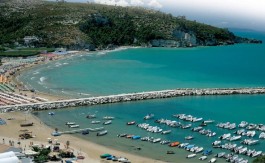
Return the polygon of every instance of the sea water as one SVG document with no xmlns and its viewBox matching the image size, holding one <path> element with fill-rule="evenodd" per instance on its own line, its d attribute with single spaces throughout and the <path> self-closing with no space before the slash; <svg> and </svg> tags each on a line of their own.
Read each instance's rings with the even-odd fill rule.
<svg viewBox="0 0 265 163">
<path fill-rule="evenodd" d="M 205 47 L 172 49 L 162 48 L 141 48 L 118 51 L 105 54 L 103 53 L 85 54 L 46 64 L 35 69 L 22 73 L 19 77 L 25 84 L 39 91 L 72 97 L 82 97 L 123 93 L 145 91 L 180 88 L 241 87 L 252 87 L 265 86 L 265 44 L 239 44 L 231 46 Z M 113 124 L 104 127 L 110 132 L 105 136 L 97 138 L 96 133 L 91 133 L 86 136 L 76 135 L 103 145 L 156 159 L 172 162 L 179 159 L 188 162 L 197 162 L 198 158 L 187 160 L 184 158 L 188 153 L 183 150 L 179 150 L 163 145 L 122 138 L 118 138 L 116 134 L 125 133 L 167 139 L 173 141 L 185 142 L 184 137 L 192 134 L 196 138 L 190 142 L 206 149 L 211 148 L 211 144 L 220 135 L 226 133 L 232 133 L 233 131 L 217 128 L 215 125 L 219 122 L 226 122 L 239 123 L 243 120 L 254 123 L 265 123 L 265 120 L 263 116 L 265 112 L 264 95 L 233 95 L 229 96 L 218 96 L 184 97 L 112 104 L 59 110 L 55 111 L 55 116 L 49 116 L 47 111 L 34 113 L 48 125 L 55 128 L 56 126 L 60 130 L 70 130 L 64 124 L 68 121 L 75 121 L 81 128 L 102 126 L 102 124 L 96 125 L 92 125 L 90 120 L 84 117 L 88 114 L 97 114 L 97 120 L 102 120 L 102 116 L 114 116 Z M 209 138 L 201 135 L 197 133 L 193 133 L 188 129 L 171 128 L 167 126 L 158 125 L 165 130 L 171 129 L 172 133 L 165 135 L 150 133 L 134 126 L 126 126 L 126 122 L 134 120 L 138 123 L 146 122 L 152 125 L 157 125 L 154 120 L 144 121 L 143 117 L 150 113 L 155 114 L 155 119 L 164 118 L 178 121 L 171 115 L 182 113 L 215 120 L 214 124 L 206 127 L 217 133 L 217 137 Z M 261 33 L 249 32 L 238 32 L 243 36 L 251 36 L 265 40 L 265 35 Z M 259 144 L 247 148 L 265 151 L 265 143 L 261 140 Z M 176 150 L 176 155 L 166 155 L 166 150 Z M 193 123 L 193 127 L 198 126 L 200 123 Z M 214 153 L 222 151 L 214 148 Z M 142 150 L 136 150 L 139 146 Z M 254 139 L 258 139 L 257 134 Z"/>
</svg>

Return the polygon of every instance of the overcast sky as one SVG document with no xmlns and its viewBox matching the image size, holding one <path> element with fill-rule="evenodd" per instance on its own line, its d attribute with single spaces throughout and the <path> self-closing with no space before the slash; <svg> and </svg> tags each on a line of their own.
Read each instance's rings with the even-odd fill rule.
<svg viewBox="0 0 265 163">
<path fill-rule="evenodd" d="M 68 2 L 92 2 L 104 4 L 126 6 L 139 6 L 156 9 L 165 12 L 170 13 L 175 16 L 182 15 L 186 16 L 187 19 L 194 20 L 205 23 L 220 27 L 251 29 L 265 31 L 265 0 L 65 0 Z"/>
</svg>

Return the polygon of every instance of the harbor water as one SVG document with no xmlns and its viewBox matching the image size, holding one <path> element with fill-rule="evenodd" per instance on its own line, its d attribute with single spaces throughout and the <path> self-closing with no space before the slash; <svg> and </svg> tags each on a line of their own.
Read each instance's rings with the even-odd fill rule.
<svg viewBox="0 0 265 163">
<path fill-rule="evenodd" d="M 72 97 L 83 97 L 158 90 L 180 88 L 208 88 L 241 87 L 254 87 L 265 86 L 265 48 L 264 44 L 240 44 L 231 46 L 203 47 L 180 49 L 154 48 L 139 48 L 108 52 L 98 52 L 74 56 L 63 60 L 52 62 L 22 73 L 18 78 L 30 88 L 43 92 Z M 189 142 L 201 146 L 205 149 L 211 148 L 215 154 L 220 151 L 231 152 L 226 150 L 213 149 L 210 144 L 223 134 L 237 131 L 217 128 L 215 125 L 220 122 L 229 122 L 239 124 L 242 120 L 258 124 L 265 124 L 265 120 L 263 116 L 265 112 L 264 95 L 231 95 L 227 96 L 214 96 L 184 97 L 112 104 L 56 110 L 54 116 L 49 116 L 47 111 L 33 113 L 49 126 L 62 130 L 70 130 L 64 123 L 73 120 L 82 128 L 102 126 L 102 123 L 95 125 L 85 117 L 89 114 L 96 114 L 98 120 L 102 121 L 102 116 L 112 116 L 116 117 L 111 125 L 104 126 L 110 132 L 105 136 L 97 137 L 95 132 L 85 136 L 75 134 L 81 137 L 103 145 L 160 160 L 174 162 L 181 160 L 188 162 L 198 162 L 198 156 L 193 159 L 184 159 L 189 153 L 182 149 L 171 148 L 166 145 L 122 138 L 118 138 L 117 134 L 123 133 L 160 138 L 173 141 L 185 142 L 184 137 L 192 134 L 195 138 Z M 189 114 L 198 117 L 215 120 L 215 124 L 210 124 L 206 128 L 216 132 L 217 136 L 211 138 L 193 132 L 189 129 L 172 128 L 155 123 L 155 119 L 164 118 L 179 121 L 184 124 L 188 123 L 171 116 L 180 113 Z M 151 133 L 134 126 L 126 126 L 127 121 L 145 122 L 151 125 L 158 126 L 165 130 L 171 129 L 172 133 L 165 135 L 157 133 Z M 265 34 L 253 32 L 246 32 L 236 31 L 242 36 L 252 37 L 265 40 Z M 260 140 L 258 144 L 250 146 L 247 148 L 265 151 L 265 140 Z M 154 119 L 145 121 L 143 117 L 151 112 L 155 115 Z M 169 150 L 173 150 L 177 154 L 171 155 L 165 154 Z M 197 127 L 200 123 L 192 123 L 192 127 Z M 253 139 L 258 139 L 259 131 Z M 226 162 L 222 158 L 219 162 Z M 239 144 L 239 140 L 233 143 Z M 247 137 L 243 136 L 241 141 Z"/>
</svg>

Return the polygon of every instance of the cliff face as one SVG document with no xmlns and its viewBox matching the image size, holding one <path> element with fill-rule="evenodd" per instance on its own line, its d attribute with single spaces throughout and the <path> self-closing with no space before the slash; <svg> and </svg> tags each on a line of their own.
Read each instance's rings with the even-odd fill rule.
<svg viewBox="0 0 265 163">
<path fill-rule="evenodd" d="M 18 6 L 16 1 L 13 0 L 8 3 L 2 3 L 0 6 L 0 45 L 7 45 L 11 46 L 18 43 L 23 45 L 32 46 L 63 47 L 71 49 L 87 49 L 91 50 L 108 48 L 112 48 L 116 46 L 126 45 L 162 47 L 183 47 L 206 46 L 224 45 L 238 43 L 261 43 L 261 41 L 237 37 L 226 29 L 222 29 L 196 22 L 187 20 L 183 17 L 177 17 L 157 11 L 140 8 L 110 6 L 85 3 L 62 3 L 48 2 L 33 0 L 19 1 L 21 2 Z M 25 38 L 31 37 L 38 39 L 25 41 Z"/>
</svg>

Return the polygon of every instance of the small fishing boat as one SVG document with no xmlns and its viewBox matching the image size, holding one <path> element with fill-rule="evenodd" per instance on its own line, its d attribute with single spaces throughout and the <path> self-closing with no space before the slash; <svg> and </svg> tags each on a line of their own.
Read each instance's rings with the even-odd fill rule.
<svg viewBox="0 0 265 163">
<path fill-rule="evenodd" d="M 108 125 L 112 123 L 112 121 L 110 120 L 102 123 L 104 124 L 102 125 Z"/>
<path fill-rule="evenodd" d="M 82 135 L 86 135 L 89 134 L 89 130 L 84 130 L 83 132 L 82 130 Z"/>
<path fill-rule="evenodd" d="M 124 137 L 128 135 L 125 133 L 121 134 L 118 134 L 117 137 Z"/>
<path fill-rule="evenodd" d="M 107 134 L 109 132 L 106 130 L 100 132 L 99 133 L 98 131 L 97 136 L 102 136 Z"/>
<path fill-rule="evenodd" d="M 127 122 L 127 125 L 135 125 L 136 123 L 136 121 L 130 121 L 132 122 Z"/>
<path fill-rule="evenodd" d="M 102 121 L 91 121 L 91 124 L 98 124 Z"/>
<path fill-rule="evenodd" d="M 219 140 L 215 141 L 211 144 L 214 146 L 220 145 L 221 143 L 221 141 L 217 141 Z"/>
<path fill-rule="evenodd" d="M 179 145 L 181 143 L 179 142 L 173 142 L 168 145 L 171 147 L 175 147 Z"/>
<path fill-rule="evenodd" d="M 131 137 L 133 138 L 131 139 L 136 140 L 141 138 L 141 136 L 137 135 L 135 135 Z"/>
<path fill-rule="evenodd" d="M 49 112 L 48 115 L 55 115 L 55 113 L 53 112 Z"/>
<path fill-rule="evenodd" d="M 175 152 L 173 151 L 167 151 L 167 154 L 175 154 Z"/>
<path fill-rule="evenodd" d="M 196 154 L 190 154 L 185 158 L 191 158 L 196 157 Z"/>
<path fill-rule="evenodd" d="M 189 140 L 194 139 L 194 137 L 190 135 L 188 136 L 187 137 L 186 135 L 185 140 Z"/>
<path fill-rule="evenodd" d="M 106 116 L 102 118 L 105 120 L 113 120 L 115 118 L 111 116 Z"/>
<path fill-rule="evenodd" d="M 70 128 L 79 128 L 79 125 L 69 125 Z"/>
<path fill-rule="evenodd" d="M 75 122 L 66 122 L 65 125 L 75 125 Z"/>
<path fill-rule="evenodd" d="M 148 120 L 153 118 L 154 116 L 154 114 L 149 114 L 145 116 L 144 119 L 144 120 Z"/>
</svg>

